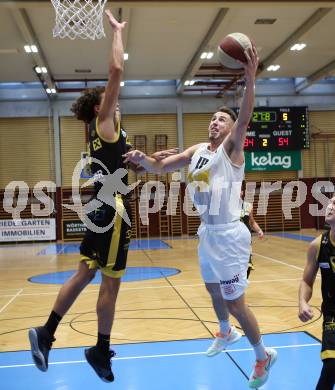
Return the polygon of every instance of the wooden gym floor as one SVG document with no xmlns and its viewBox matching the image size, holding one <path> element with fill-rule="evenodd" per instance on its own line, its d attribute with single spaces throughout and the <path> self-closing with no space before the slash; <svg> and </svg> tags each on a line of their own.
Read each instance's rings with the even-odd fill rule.
<svg viewBox="0 0 335 390">
<path fill-rule="evenodd" d="M 128 260 L 128 267 L 171 267 L 182 271 L 172 276 L 123 283 L 119 295 L 111 342 L 115 344 L 210 338 L 217 330 L 217 323 L 211 304 L 200 275 L 197 260 L 197 239 L 162 239 L 171 248 L 165 249 L 150 249 L 130 250 Z M 253 239 L 253 257 L 256 268 L 251 274 L 249 287 L 247 291 L 247 299 L 259 322 L 262 333 L 273 333 L 307 331 L 316 338 L 321 338 L 320 297 L 320 278 L 317 278 L 312 301 L 316 318 L 308 324 L 302 324 L 297 317 L 297 300 L 298 288 L 304 266 L 308 243 L 304 238 L 316 236 L 317 232 L 313 230 L 305 230 L 286 237 L 268 234 L 264 240 Z M 79 257 L 77 253 L 40 255 L 50 243 L 0 246 L 0 351 L 16 351 L 29 349 L 27 331 L 29 327 L 43 324 L 46 320 L 61 285 L 32 283 L 28 279 L 36 275 L 61 272 L 75 269 Z M 95 343 L 96 335 L 96 322 L 95 305 L 99 286 L 95 284 L 87 287 L 64 318 L 57 332 L 54 347 L 71 347 L 91 345 Z"/>
</svg>

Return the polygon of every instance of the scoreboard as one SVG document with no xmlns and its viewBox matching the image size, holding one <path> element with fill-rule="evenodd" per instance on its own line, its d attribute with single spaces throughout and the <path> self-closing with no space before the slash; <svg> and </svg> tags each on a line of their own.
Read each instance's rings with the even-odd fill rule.
<svg viewBox="0 0 335 390">
<path fill-rule="evenodd" d="M 247 151 L 266 151 L 295 150 L 308 149 L 310 146 L 310 140 L 308 122 L 308 114 L 307 107 L 256 107 L 253 112 L 251 121 L 248 127 L 244 150 Z"/>
</svg>

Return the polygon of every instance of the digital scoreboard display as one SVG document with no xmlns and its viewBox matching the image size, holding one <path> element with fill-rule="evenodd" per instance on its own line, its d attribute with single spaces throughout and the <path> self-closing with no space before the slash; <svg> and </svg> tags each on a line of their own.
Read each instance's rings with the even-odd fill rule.
<svg viewBox="0 0 335 390">
<path fill-rule="evenodd" d="M 295 150 L 308 149 L 310 146 L 310 140 L 308 122 L 308 116 L 307 107 L 277 107 L 273 108 L 267 107 L 256 107 L 253 112 L 251 121 L 248 127 L 244 150 L 247 151 L 266 151 Z"/>
</svg>

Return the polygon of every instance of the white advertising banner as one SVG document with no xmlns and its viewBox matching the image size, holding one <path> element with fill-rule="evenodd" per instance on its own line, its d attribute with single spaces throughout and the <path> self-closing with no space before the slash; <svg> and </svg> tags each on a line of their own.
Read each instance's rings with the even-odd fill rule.
<svg viewBox="0 0 335 390">
<path fill-rule="evenodd" d="M 56 239 L 56 226 L 54 218 L 35 218 L 33 219 L 22 219 L 0 220 L 0 242 L 30 241 L 47 241 Z"/>
</svg>

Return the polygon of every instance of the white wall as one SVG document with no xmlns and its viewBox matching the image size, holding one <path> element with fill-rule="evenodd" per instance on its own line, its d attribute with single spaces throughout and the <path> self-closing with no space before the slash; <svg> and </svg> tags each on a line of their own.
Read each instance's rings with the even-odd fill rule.
<svg viewBox="0 0 335 390">
<path fill-rule="evenodd" d="M 196 113 L 213 112 L 220 106 L 224 104 L 234 107 L 238 105 L 237 100 L 231 96 L 222 100 L 214 97 L 168 97 L 132 98 L 120 99 L 121 108 L 124 114 L 175 113 L 180 104 L 184 113 Z M 73 101 L 59 98 L 49 104 L 48 100 L 40 101 L 7 101 L 0 102 L 0 117 L 30 117 L 49 116 L 51 105 L 59 116 L 68 116 L 72 115 L 70 109 Z M 320 96 L 316 95 L 308 96 L 304 95 L 290 96 L 266 96 L 256 96 L 255 106 L 308 106 L 310 110 L 335 110 L 335 95 Z"/>
</svg>

